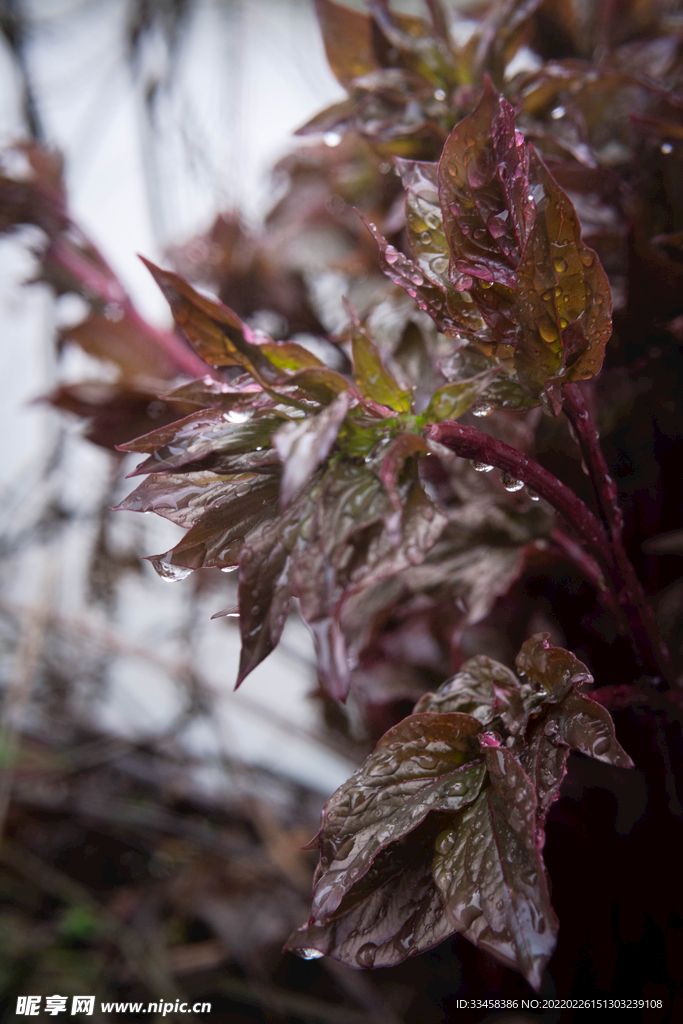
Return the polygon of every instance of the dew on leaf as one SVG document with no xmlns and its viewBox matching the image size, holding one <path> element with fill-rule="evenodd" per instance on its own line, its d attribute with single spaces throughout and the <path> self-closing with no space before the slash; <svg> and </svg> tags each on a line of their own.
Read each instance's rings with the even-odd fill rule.
<svg viewBox="0 0 683 1024">
<path fill-rule="evenodd" d="M 320 951 L 311 947 L 301 947 L 293 949 L 293 952 L 300 957 L 307 960 L 322 958 L 325 955 Z"/>
</svg>

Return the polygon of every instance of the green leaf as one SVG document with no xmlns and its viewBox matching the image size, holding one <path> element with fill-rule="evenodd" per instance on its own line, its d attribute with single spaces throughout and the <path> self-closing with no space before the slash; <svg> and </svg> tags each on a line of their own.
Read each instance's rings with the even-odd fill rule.
<svg viewBox="0 0 683 1024">
<path fill-rule="evenodd" d="M 497 371 L 493 370 L 482 373 L 473 378 L 446 385 L 437 391 L 432 398 L 427 408 L 422 415 L 423 422 L 428 423 L 457 419 L 465 413 L 481 395 L 485 393 L 490 385 Z"/>
<path fill-rule="evenodd" d="M 411 407 L 411 393 L 402 389 L 393 376 L 383 365 L 379 351 L 364 329 L 357 321 L 352 323 L 352 350 L 355 379 L 360 392 L 366 398 L 399 412 L 409 412 Z"/>
<path fill-rule="evenodd" d="M 539 393 L 548 378 L 559 377 L 564 383 L 593 377 L 601 368 L 606 344 L 611 334 L 611 295 L 607 278 L 594 251 L 581 242 L 581 226 L 573 206 L 537 154 L 532 154 L 532 179 L 537 208 L 536 219 L 520 266 L 515 304 L 515 309 L 519 330 L 514 360 L 519 378 L 534 395 Z"/>
<path fill-rule="evenodd" d="M 558 923 L 550 902 L 543 863 L 536 844 L 536 794 L 531 781 L 511 753 L 492 738 L 484 737 L 486 763 L 490 785 L 475 802 L 460 812 L 455 825 L 438 836 L 433 867 L 434 880 L 443 895 L 448 917 L 455 928 L 482 949 L 507 966 L 520 971 L 538 992 L 544 968 L 554 949 Z"/>
</svg>

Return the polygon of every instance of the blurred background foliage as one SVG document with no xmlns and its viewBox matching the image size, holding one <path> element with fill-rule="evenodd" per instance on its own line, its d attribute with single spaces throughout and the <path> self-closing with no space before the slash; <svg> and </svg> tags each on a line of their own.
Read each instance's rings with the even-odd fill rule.
<svg viewBox="0 0 683 1024">
<path fill-rule="evenodd" d="M 563 930 L 543 994 L 662 998 L 668 1014 L 680 968 L 681 702 L 647 687 L 620 696 L 619 683 L 631 681 L 629 651 L 581 568 L 576 547 L 549 515 L 460 460 L 429 482 L 433 492 L 461 511 L 457 544 L 432 566 L 438 578 L 447 558 L 460 593 L 401 594 L 360 636 L 351 698 L 342 708 L 319 688 L 309 635 L 293 613 L 280 648 L 233 694 L 239 651 L 234 619 L 209 616 L 236 603 L 233 578 L 200 568 L 182 586 L 166 588 L 141 556 L 172 546 L 181 531 L 167 522 L 108 511 L 131 489 L 125 478 L 138 460 L 114 448 L 193 409 L 163 397 L 179 379 L 205 375 L 207 367 L 172 328 L 162 301 L 132 257 L 136 249 L 219 296 L 253 327 L 296 339 L 343 373 L 349 368 L 343 295 L 348 294 L 394 368 L 434 389 L 425 341 L 444 346 L 419 308 L 381 274 L 375 245 L 353 208 L 405 247 L 405 204 L 392 156 L 435 160 L 452 125 L 473 107 L 482 69 L 517 98 L 521 129 L 539 146 L 578 208 L 585 240 L 599 252 L 615 297 L 615 335 L 591 396 L 625 512 L 627 543 L 680 666 L 683 613 L 680 459 L 683 318 L 680 197 L 682 21 L 675 3 L 592 4 L 559 0 L 472 7 L 451 31 L 459 59 L 444 54 L 437 4 L 395 4 L 407 18 L 397 26 L 378 2 L 368 49 L 366 24 L 321 3 L 331 73 L 312 6 L 304 0 L 5 0 L 1 13 L 4 151 L 0 195 L 4 381 L 0 636 L 4 694 L 0 762 L 0 991 L 8 1020 L 20 993 L 96 994 L 102 999 L 206 999 L 230 1021 L 433 1022 L 449 1020 L 459 995 L 529 995 L 523 980 L 459 939 L 394 969 L 360 974 L 326 959 L 309 964 L 281 951 L 283 941 L 306 917 L 314 859 L 300 849 L 317 829 L 321 805 L 386 730 L 471 656 L 483 652 L 508 664 L 527 635 L 542 631 L 586 661 L 600 687 L 616 687 L 611 704 L 620 740 L 638 765 L 630 774 L 576 757 L 549 822 L 546 855 Z M 590 490 L 566 424 L 535 411 L 495 410 L 477 425 L 536 457 L 590 502 Z M 464 1022 L 496 1018 L 484 1011 L 457 1014 Z M 304 142 L 294 146 L 290 132 L 306 122 Z"/>
</svg>

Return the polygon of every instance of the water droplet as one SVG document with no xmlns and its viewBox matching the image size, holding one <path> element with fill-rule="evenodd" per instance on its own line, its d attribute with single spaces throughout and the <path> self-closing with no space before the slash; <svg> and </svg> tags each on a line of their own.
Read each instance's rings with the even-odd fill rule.
<svg viewBox="0 0 683 1024">
<path fill-rule="evenodd" d="M 561 329 L 565 329 L 568 325 L 568 321 L 564 317 L 560 317 L 559 322 Z"/>
<path fill-rule="evenodd" d="M 663 154 L 667 155 L 673 153 L 673 147 L 671 143 L 666 142 L 661 145 L 660 149 Z"/>
<path fill-rule="evenodd" d="M 439 101 L 444 101 L 446 98 L 446 94 L 443 89 L 437 88 L 434 92 L 434 98 Z"/>
<path fill-rule="evenodd" d="M 551 110 L 551 117 L 556 120 L 560 119 L 564 117 L 566 113 L 565 107 L 559 105 Z"/>
<path fill-rule="evenodd" d="M 524 486 L 523 482 L 513 477 L 512 475 L 505 471 L 500 471 L 499 476 L 500 482 L 507 491 L 511 492 L 515 492 L 519 490 Z"/>
<path fill-rule="evenodd" d="M 122 306 L 116 302 L 108 302 L 104 308 L 104 315 L 106 319 L 112 322 L 120 322 L 124 316 L 124 311 Z"/>
<path fill-rule="evenodd" d="M 158 575 L 163 579 L 169 582 L 176 582 L 185 579 L 193 571 L 188 568 L 175 565 L 162 559 L 150 559 L 151 563 Z"/>
<path fill-rule="evenodd" d="M 234 571 L 237 570 L 238 566 L 236 565 L 232 565 L 234 566 L 226 566 L 221 568 L 221 571 L 225 573 L 229 573 Z"/>
<path fill-rule="evenodd" d="M 494 467 L 486 463 L 478 461 L 472 461 L 471 463 L 472 467 L 475 471 L 480 472 L 487 473 L 493 470 Z"/>
<path fill-rule="evenodd" d="M 311 960 L 321 958 L 325 955 L 320 951 L 311 947 L 298 947 L 293 950 L 294 953 L 304 959 Z"/>
<path fill-rule="evenodd" d="M 494 282 L 481 279 L 480 278 L 479 283 L 481 288 L 487 290 L 493 287 L 493 283 Z"/>
<path fill-rule="evenodd" d="M 554 267 L 557 273 L 563 273 L 567 270 L 568 266 L 567 261 L 563 258 L 559 257 L 553 261 Z"/>
<path fill-rule="evenodd" d="M 358 951 L 356 955 L 356 961 L 360 967 L 373 967 L 377 950 L 377 947 L 375 943 L 370 942 L 363 945 Z"/>
<path fill-rule="evenodd" d="M 594 256 L 590 253 L 586 252 L 581 256 L 581 260 L 584 266 L 589 267 L 593 265 L 594 261 Z"/>
<path fill-rule="evenodd" d="M 540 496 L 535 492 L 528 487 L 526 493 L 530 500 L 536 502 L 540 500 Z"/>
<path fill-rule="evenodd" d="M 492 406 L 486 402 L 478 401 L 472 406 L 471 411 L 474 416 L 481 417 L 488 416 L 492 410 Z"/>
<path fill-rule="evenodd" d="M 342 140 L 342 136 L 336 132 L 331 131 L 324 134 L 323 139 L 324 143 L 329 147 L 335 147 L 339 145 Z"/>
<path fill-rule="evenodd" d="M 448 259 L 442 256 L 438 256 L 431 260 L 430 265 L 433 271 L 438 274 L 444 274 L 448 269 Z"/>
</svg>

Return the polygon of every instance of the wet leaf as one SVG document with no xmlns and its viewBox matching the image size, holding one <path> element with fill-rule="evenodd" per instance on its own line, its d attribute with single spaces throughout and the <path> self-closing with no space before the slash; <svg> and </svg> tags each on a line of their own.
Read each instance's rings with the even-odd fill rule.
<svg viewBox="0 0 683 1024">
<path fill-rule="evenodd" d="M 449 828 L 438 837 L 433 867 L 434 879 L 444 898 L 447 914 L 454 927 L 478 946 L 509 967 L 520 971 L 537 991 L 540 987 L 543 970 L 554 949 L 558 923 L 550 902 L 543 863 L 536 845 L 536 795 L 532 783 L 512 754 L 492 738 L 484 749 L 490 785 L 475 802 L 460 812 L 454 827 Z"/>
<path fill-rule="evenodd" d="M 444 683 L 436 693 L 425 694 L 415 706 L 413 714 L 430 711 L 445 713 L 457 711 L 475 717 L 483 726 L 498 729 L 504 728 L 511 736 L 517 736 L 526 724 L 527 715 L 523 707 L 519 680 L 512 671 L 487 656 L 481 655 L 466 661 L 456 675 Z"/>
<path fill-rule="evenodd" d="M 530 701 L 541 700 L 555 702 L 562 701 L 572 688 L 591 683 L 593 680 L 585 665 L 581 662 L 569 651 L 552 645 L 549 641 L 549 633 L 534 635 L 524 642 L 515 662 L 518 672 L 528 678 L 530 689 Z"/>
<path fill-rule="evenodd" d="M 481 729 L 480 723 L 467 714 L 428 714 L 411 715 L 383 736 L 375 750 L 353 776 L 336 791 L 325 807 L 319 839 L 320 869 L 312 897 L 311 920 L 320 920 L 335 914 L 343 898 L 366 873 L 379 852 L 417 827 L 431 811 L 456 811 L 477 797 L 485 775 L 475 736 Z"/>
<path fill-rule="evenodd" d="M 473 378 L 446 385 L 435 393 L 423 415 L 424 422 L 437 422 L 457 419 L 467 411 L 482 394 L 486 392 L 497 371 L 496 370 L 485 372 Z"/>
<path fill-rule="evenodd" d="M 520 268 L 515 304 L 519 332 L 514 359 L 519 378 L 533 395 L 538 393 L 548 378 L 560 377 L 565 383 L 588 378 L 596 374 L 601 367 L 606 344 L 611 334 L 611 295 L 607 278 L 594 251 L 582 242 L 580 224 L 573 205 L 535 153 L 531 160 L 533 192 L 536 197 L 537 215 Z"/>
<path fill-rule="evenodd" d="M 386 488 L 394 511 L 387 521 L 387 528 L 394 538 L 398 541 L 400 537 L 400 526 L 403 510 L 403 502 L 397 486 L 399 477 L 403 470 L 407 460 L 430 452 L 430 446 L 419 435 L 406 433 L 400 435 L 392 441 L 382 458 L 379 475 L 382 482 Z"/>
<path fill-rule="evenodd" d="M 632 768 L 634 763 L 615 738 L 614 724 L 606 708 L 582 694 L 571 692 L 562 704 L 561 737 L 571 748 L 598 760 L 624 768 Z"/>
<path fill-rule="evenodd" d="M 400 963 L 408 957 L 428 950 L 450 936 L 455 930 L 445 914 L 441 894 L 434 884 L 431 869 L 432 852 L 430 843 L 421 836 L 418 831 L 393 844 L 379 854 L 368 872 L 338 908 L 336 915 L 319 923 L 314 922 L 294 932 L 285 947 L 307 958 L 316 953 L 329 956 L 354 968 L 384 967 Z"/>
<path fill-rule="evenodd" d="M 194 464 L 211 455 L 229 456 L 243 454 L 270 446 L 272 435 L 284 421 L 285 416 L 265 416 L 246 419 L 248 414 L 233 415 L 213 409 L 196 413 L 126 444 L 120 446 L 121 450 L 145 453 L 150 453 L 150 457 L 139 465 L 130 476 L 173 471 L 188 465 Z"/>
<path fill-rule="evenodd" d="M 379 351 L 372 340 L 356 320 L 352 325 L 352 349 L 354 374 L 357 386 L 364 397 L 399 412 L 409 412 L 411 407 L 411 393 L 403 389 L 383 364 Z"/>
<path fill-rule="evenodd" d="M 273 438 L 274 445 L 284 465 L 280 498 L 282 507 L 288 505 L 292 498 L 308 481 L 316 469 L 328 456 L 336 440 L 342 423 L 349 408 L 350 398 L 348 391 L 344 391 L 318 415 L 307 417 L 300 421 L 290 421 L 278 429 Z"/>
<path fill-rule="evenodd" d="M 473 278 L 489 283 L 497 283 L 513 290 L 516 285 L 516 272 L 533 223 L 534 207 L 529 190 L 527 153 L 522 134 L 515 131 L 514 112 L 506 100 L 498 96 L 487 81 L 482 99 L 473 113 L 458 123 L 447 139 L 439 164 L 438 178 L 444 228 L 451 256 L 450 277 L 456 288 L 466 290 L 471 286 Z"/>
<path fill-rule="evenodd" d="M 236 686 L 240 685 L 246 677 L 278 644 L 288 613 L 292 596 L 291 577 L 293 563 L 291 555 L 299 534 L 302 511 L 298 504 L 292 504 L 290 508 L 262 527 L 255 536 L 242 546 L 239 558 L 239 577 L 238 592 L 242 649 Z"/>
<path fill-rule="evenodd" d="M 277 514 L 276 500 L 279 490 L 279 478 L 275 475 L 264 475 L 236 481 L 217 495 L 212 503 L 206 505 L 189 530 L 173 549 L 158 558 L 168 565 L 190 569 L 205 568 L 227 568 L 237 566 L 243 545 L 251 532 L 265 522 L 270 522 Z"/>
<path fill-rule="evenodd" d="M 122 511 L 153 512 L 185 528 L 193 527 L 208 508 L 218 500 L 226 501 L 253 483 L 253 477 L 246 480 L 244 476 L 221 475 L 208 470 L 177 474 L 151 474 L 113 510 Z M 270 461 L 264 466 L 264 471 L 279 475 L 279 461 L 275 452 L 270 450 L 264 453 Z"/>
<path fill-rule="evenodd" d="M 417 305 L 431 317 L 440 331 L 451 336 L 461 334 L 468 336 L 476 336 L 483 330 L 484 322 L 478 308 L 471 300 L 469 294 L 456 291 L 447 280 L 435 283 L 433 275 L 427 278 L 418 266 L 386 241 L 373 224 L 366 220 L 366 224 L 380 248 L 380 264 L 384 273 L 395 283 L 404 289 Z"/>
</svg>

